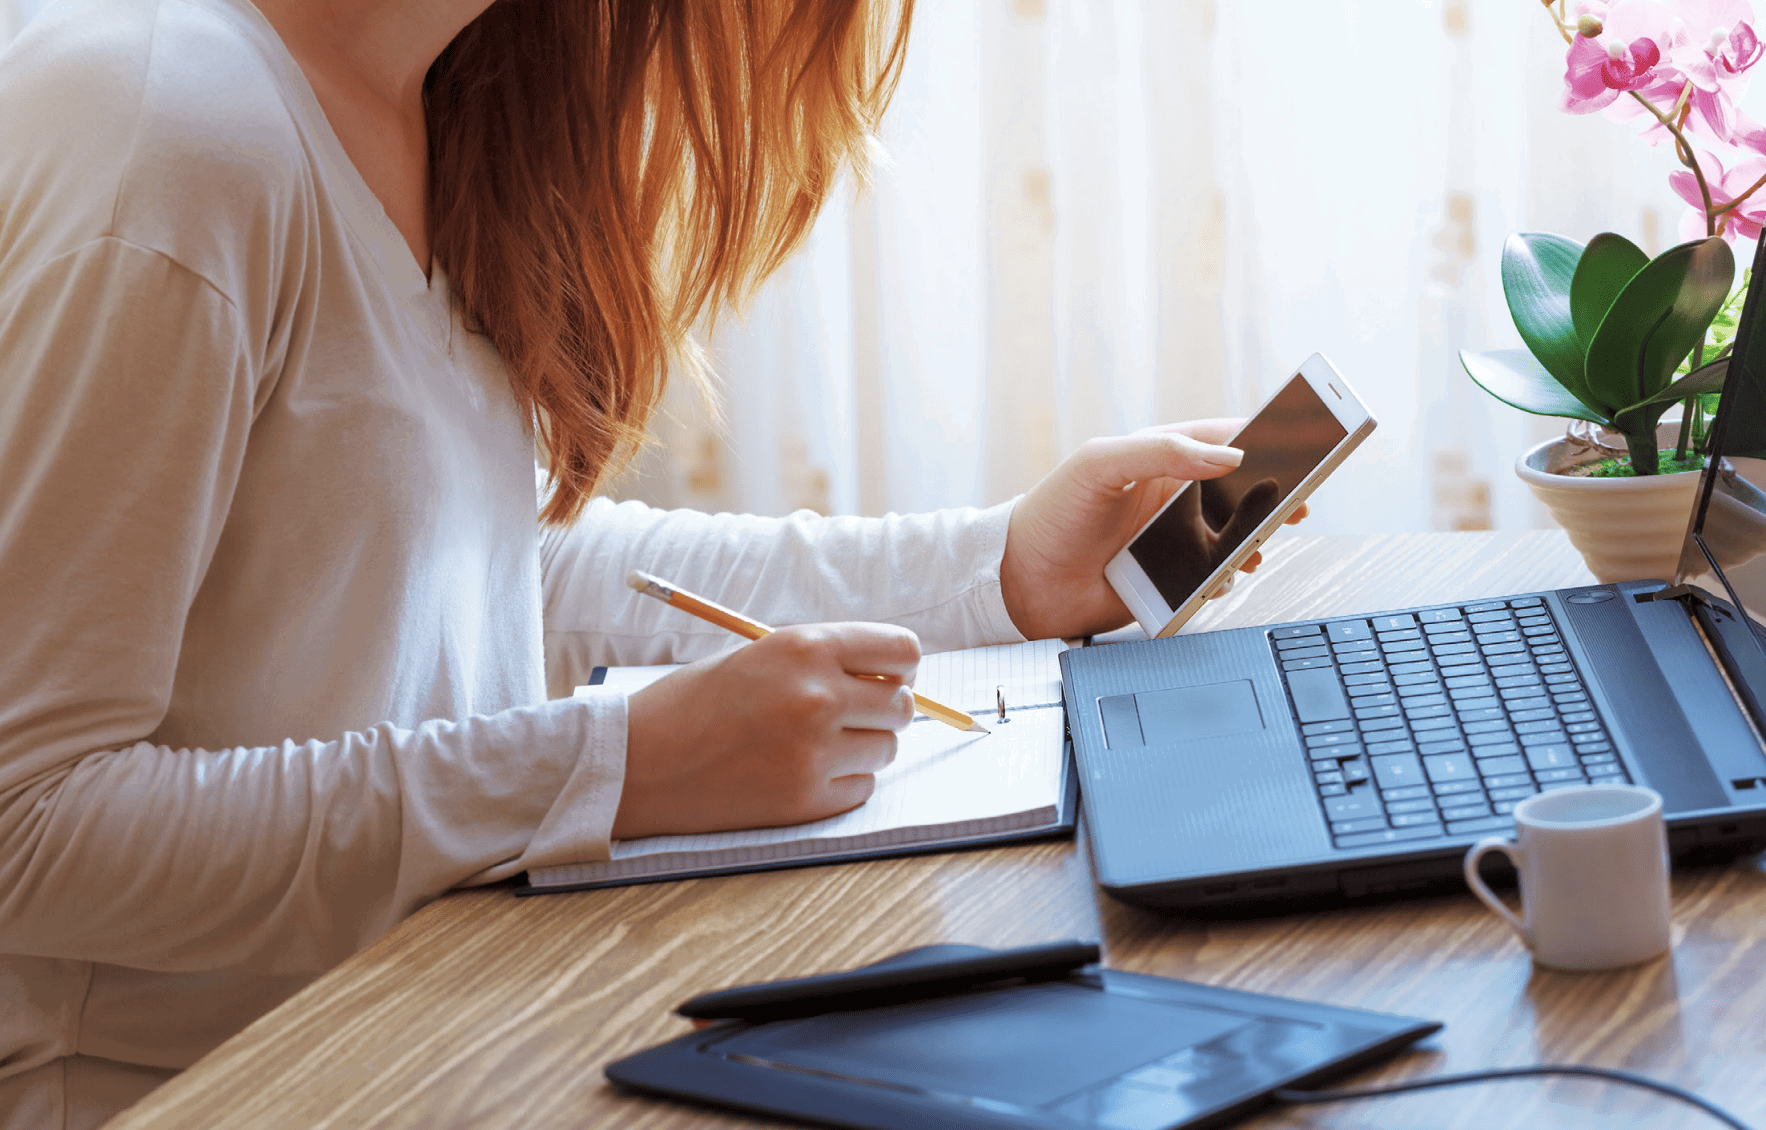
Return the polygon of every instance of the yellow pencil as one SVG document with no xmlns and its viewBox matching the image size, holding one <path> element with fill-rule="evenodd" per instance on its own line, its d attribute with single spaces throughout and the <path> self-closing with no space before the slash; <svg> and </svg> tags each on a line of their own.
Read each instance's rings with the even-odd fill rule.
<svg viewBox="0 0 1766 1130">
<path fill-rule="evenodd" d="M 631 570 L 626 579 L 629 586 L 639 592 L 751 640 L 757 640 L 771 633 L 773 629 L 761 623 L 715 603 L 696 596 L 654 576 L 637 570 Z M 931 718 L 959 729 L 985 733 L 989 731 L 969 714 L 939 703 L 916 692 L 913 696 L 917 709 Z"/>
</svg>

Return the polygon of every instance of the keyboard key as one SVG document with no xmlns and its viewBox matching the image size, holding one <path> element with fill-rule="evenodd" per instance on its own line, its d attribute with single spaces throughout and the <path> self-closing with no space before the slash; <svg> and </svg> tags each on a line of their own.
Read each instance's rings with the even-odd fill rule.
<svg viewBox="0 0 1766 1130">
<path fill-rule="evenodd" d="M 1537 669 L 1542 673 L 1561 673 L 1575 670 L 1573 665 L 1565 662 L 1540 662 Z"/>
<path fill-rule="evenodd" d="M 1504 777 L 1500 785 L 1496 779 L 1486 780 L 1485 785 L 1489 791 L 1488 795 L 1492 801 L 1503 801 L 1523 798 L 1537 791 L 1529 778 L 1513 782 Z"/>
<path fill-rule="evenodd" d="M 1439 696 L 1442 688 L 1438 680 L 1432 680 L 1395 687 L 1396 692 L 1406 703 L 1419 698 L 1426 700 L 1431 700 Z"/>
<path fill-rule="evenodd" d="M 1297 659 L 1284 659 L 1282 666 L 1285 671 L 1319 668 L 1329 668 L 1333 665 L 1329 658 L 1301 658 Z"/>
<path fill-rule="evenodd" d="M 1428 609 L 1415 615 L 1417 620 L 1425 624 L 1434 624 L 1460 622 L 1463 618 L 1462 613 L 1456 608 Z"/>
<path fill-rule="evenodd" d="M 1365 783 L 1369 778 L 1369 769 L 1364 759 L 1358 757 L 1342 763 L 1342 770 L 1347 784 L 1358 785 Z"/>
<path fill-rule="evenodd" d="M 1473 779 L 1477 778 L 1479 772 L 1471 757 L 1464 754 L 1444 754 L 1428 757 L 1424 765 L 1431 781 L 1437 782 Z"/>
<path fill-rule="evenodd" d="M 1453 780 L 1437 782 L 1433 787 L 1437 797 L 1453 797 L 1452 801 L 1444 800 L 1441 803 L 1467 803 L 1453 794 L 1481 793 L 1482 787 L 1480 781 L 1473 779 L 1468 780 Z"/>
<path fill-rule="evenodd" d="M 1567 788 L 1583 786 L 1587 783 L 1579 773 L 1574 779 L 1558 780 L 1541 783 L 1540 792 L 1547 792 Z"/>
<path fill-rule="evenodd" d="M 1551 699 L 1543 696 L 1509 698 L 1506 703 L 1510 711 L 1521 710 L 1542 709 L 1551 707 Z"/>
<path fill-rule="evenodd" d="M 1535 596 L 1513 597 L 1508 600 L 1509 606 L 1516 609 L 1539 607 L 1543 606 L 1543 598 Z"/>
<path fill-rule="evenodd" d="M 1514 614 L 1507 609 L 1469 613 L 1466 617 L 1467 621 L 1474 624 L 1509 621 L 1515 620 Z"/>
<path fill-rule="evenodd" d="M 1608 741 L 1592 741 L 1588 742 L 1576 741 L 1576 746 L 1578 754 L 1604 753 L 1610 751 L 1612 747 Z"/>
<path fill-rule="evenodd" d="M 1345 834 L 1369 831 L 1386 828 L 1388 824 L 1384 818 L 1375 817 L 1355 820 L 1333 822 L 1331 826 L 1334 834 Z"/>
<path fill-rule="evenodd" d="M 1384 664 L 1377 660 L 1342 663 L 1339 669 L 1342 675 L 1362 674 L 1384 670 Z"/>
<path fill-rule="evenodd" d="M 1519 742 L 1524 746 L 1529 746 L 1551 744 L 1561 744 L 1565 741 L 1565 737 L 1561 731 L 1554 730 L 1550 731 L 1525 733 L 1518 735 Z"/>
<path fill-rule="evenodd" d="M 1563 672 L 1543 675 L 1542 679 L 1547 685 L 1560 686 L 1567 684 L 1579 685 L 1580 681 L 1578 676 L 1573 672 Z"/>
<path fill-rule="evenodd" d="M 1345 686 L 1360 686 L 1385 683 L 1384 674 L 1368 673 L 1345 676 L 1342 681 Z"/>
<path fill-rule="evenodd" d="M 1583 755 L 1579 749 L 1579 759 L 1584 766 L 1589 766 L 1599 764 L 1616 762 L 1616 754 L 1609 752 L 1603 752 Z"/>
<path fill-rule="evenodd" d="M 1333 770 L 1315 773 L 1315 783 L 1321 785 L 1335 784 L 1340 785 L 1345 783 L 1344 776 L 1340 770 Z"/>
<path fill-rule="evenodd" d="M 1519 699 L 1530 699 L 1539 697 L 1541 688 L 1535 684 L 1523 685 L 1524 686 L 1498 688 L 1497 692 L 1505 702 L 1512 703 Z M 1511 709 L 1517 708 L 1511 705 Z"/>
<path fill-rule="evenodd" d="M 1506 800 L 1504 801 L 1493 801 L 1492 807 L 1495 812 L 1506 815 L 1511 814 L 1519 800 Z"/>
<path fill-rule="evenodd" d="M 1485 708 L 1497 706 L 1500 701 L 1495 695 L 1494 688 L 1463 688 L 1447 691 L 1454 703 L 1456 711 Z"/>
<path fill-rule="evenodd" d="M 1404 718 L 1393 716 L 1364 719 L 1360 723 L 1360 729 L 1364 735 L 1370 735 L 1379 731 L 1398 729 L 1402 731 L 1405 724 Z"/>
<path fill-rule="evenodd" d="M 1523 623 L 1520 629 L 1524 637 L 1530 640 L 1542 640 L 1547 637 L 1555 637 L 1555 628 L 1547 624 L 1536 624 L 1530 625 Z"/>
<path fill-rule="evenodd" d="M 1476 747 L 1472 751 L 1481 761 L 1487 758 L 1520 754 L 1521 748 L 1516 742 L 1498 742 Z"/>
<path fill-rule="evenodd" d="M 1556 712 L 1548 707 L 1537 709 L 1511 712 L 1509 716 L 1510 720 L 1518 724 L 1535 721 L 1550 720 L 1556 718 Z"/>
<path fill-rule="evenodd" d="M 1388 668 L 1394 676 L 1403 676 L 1426 672 L 1432 674 L 1434 669 L 1434 664 L 1426 660 L 1395 663 Z"/>
<path fill-rule="evenodd" d="M 1355 732 L 1338 732 L 1332 733 L 1305 735 L 1303 740 L 1307 748 L 1313 750 L 1335 746 L 1348 746 L 1352 747 L 1358 744 L 1359 738 Z"/>
<path fill-rule="evenodd" d="M 1450 690 L 1475 688 L 1487 690 L 1491 685 L 1490 681 L 1483 674 L 1472 676 L 1462 676 L 1447 678 L 1444 683 Z"/>
<path fill-rule="evenodd" d="M 1423 639 L 1423 635 L 1417 628 L 1400 631 L 1384 631 L 1376 633 L 1376 637 L 1384 648 L 1400 645 L 1420 644 Z"/>
<path fill-rule="evenodd" d="M 1302 724 L 1301 731 L 1303 735 L 1310 735 L 1353 731 L 1354 723 L 1348 719 Z"/>
<path fill-rule="evenodd" d="M 1444 663 L 1440 669 L 1440 674 L 1445 678 L 1461 678 L 1469 676 L 1482 676 L 1486 670 L 1481 663 Z"/>
<path fill-rule="evenodd" d="M 1508 723 L 1499 716 L 1497 718 L 1467 721 L 1463 721 L 1463 729 L 1468 734 L 1498 732 L 1508 733 Z"/>
<path fill-rule="evenodd" d="M 1357 719 L 1398 716 L 1401 708 L 1394 704 L 1363 706 L 1358 701 L 1353 708 L 1353 713 Z"/>
<path fill-rule="evenodd" d="M 1448 700 L 1444 693 L 1428 693 L 1418 690 L 1410 689 L 1404 697 L 1403 705 L 1408 717 L 1413 709 L 1426 707 L 1447 706 Z"/>
<path fill-rule="evenodd" d="M 1498 655 L 1519 653 L 1524 650 L 1525 645 L 1518 642 L 1497 642 L 1493 643 L 1480 643 L 1480 650 L 1484 656 L 1488 657 Z"/>
<path fill-rule="evenodd" d="M 1341 796 L 1347 794 L 1347 788 L 1343 785 L 1321 785 L 1316 789 L 1321 797 L 1328 797 Z"/>
<path fill-rule="evenodd" d="M 1463 703 L 1457 707 L 1456 714 L 1462 723 L 1467 723 L 1489 721 L 1500 721 L 1504 716 L 1503 712 L 1499 706 L 1470 706 Z"/>
<path fill-rule="evenodd" d="M 1384 616 L 1372 617 L 1372 626 L 1376 631 L 1382 632 L 1417 628 L 1417 620 L 1409 614 L 1394 614 Z"/>
<path fill-rule="evenodd" d="M 1564 728 L 1554 719 L 1545 719 L 1543 720 L 1515 720 L 1514 730 L 1518 733 L 1559 732 Z"/>
<path fill-rule="evenodd" d="M 1530 694 L 1537 694 L 1540 683 L 1539 676 L 1529 673 L 1528 674 L 1503 677 L 1497 677 L 1494 681 L 1500 692 L 1505 691 L 1526 692 Z M 1305 663 L 1310 663 L 1315 661 L 1299 661 Z"/>
<path fill-rule="evenodd" d="M 1416 839 L 1431 838 L 1440 834 L 1438 824 L 1419 827 L 1393 828 L 1387 830 L 1355 834 L 1336 837 L 1336 845 L 1340 848 L 1355 848 Z"/>
<path fill-rule="evenodd" d="M 1335 643 L 1370 640 L 1372 635 L 1370 627 L 1365 620 L 1335 622 L 1325 625 L 1325 632 L 1329 639 Z"/>
<path fill-rule="evenodd" d="M 1601 727 L 1598 722 L 1588 721 L 1579 721 L 1571 722 L 1566 719 L 1564 729 L 1573 734 L 1601 733 Z"/>
<path fill-rule="evenodd" d="M 1435 801 L 1431 798 L 1425 797 L 1393 802 L 1388 800 L 1386 807 L 1388 813 L 1393 816 L 1416 812 L 1428 812 L 1433 813 L 1435 809 Z"/>
<path fill-rule="evenodd" d="M 1478 760 L 1478 769 L 1486 778 L 1512 774 L 1525 774 L 1527 770 L 1524 758 L 1518 755 L 1509 755 Z"/>
<path fill-rule="evenodd" d="M 1389 641 L 1382 641 L 1381 650 L 1389 659 L 1414 658 L 1424 655 L 1427 651 L 1427 646 L 1419 639 L 1397 639 Z"/>
<path fill-rule="evenodd" d="M 1327 798 L 1324 802 L 1324 808 L 1328 818 L 1332 821 L 1363 819 L 1382 815 L 1380 801 L 1370 791 L 1362 791 L 1357 793 Z"/>
<path fill-rule="evenodd" d="M 1366 696 L 1379 696 L 1388 697 L 1393 688 L 1388 680 L 1383 679 L 1366 685 L 1360 684 L 1344 687 L 1342 691 L 1352 699 L 1357 699 Z"/>
<path fill-rule="evenodd" d="M 1551 697 L 1552 701 L 1562 706 L 1585 703 L 1588 701 L 1586 693 L 1580 690 L 1552 691 Z"/>
<path fill-rule="evenodd" d="M 1424 778 L 1421 763 L 1414 753 L 1405 752 L 1386 756 L 1371 756 L 1370 763 L 1375 779 L 1383 790 L 1421 784 Z"/>
<path fill-rule="evenodd" d="M 1404 708 L 1405 716 L 1413 720 L 1422 718 L 1439 717 L 1452 717 L 1452 711 L 1444 702 L 1424 703 L 1407 702 Z"/>
<path fill-rule="evenodd" d="M 1543 783 L 1578 781 L 1584 780 L 1583 770 L 1579 767 L 1564 767 L 1566 768 L 1538 770 L 1535 774 L 1536 779 Z"/>
<path fill-rule="evenodd" d="M 1315 636 L 1323 634 L 1319 625 L 1300 625 L 1273 629 L 1270 633 L 1272 639 L 1280 640 L 1305 636 Z"/>
<path fill-rule="evenodd" d="M 1448 752 L 1463 751 L 1466 747 L 1464 740 L 1455 734 L 1453 737 L 1424 741 L 1419 744 L 1419 752 L 1426 755 Z"/>
<path fill-rule="evenodd" d="M 1332 650 L 1340 662 L 1353 662 L 1377 660 L 1379 658 L 1377 646 L 1370 641 L 1334 644 Z"/>
<path fill-rule="evenodd" d="M 1396 696 L 1389 694 L 1371 694 L 1356 697 L 1352 704 L 1355 710 L 1370 709 L 1375 707 L 1394 706 L 1397 701 Z"/>
<path fill-rule="evenodd" d="M 1606 763 L 1587 766 L 1585 771 L 1590 778 L 1599 779 L 1612 776 L 1624 777 L 1623 767 L 1615 763 Z"/>
<path fill-rule="evenodd" d="M 1526 751 L 1528 762 L 1536 774 L 1540 771 L 1579 765 L 1569 746 L 1560 744 L 1530 746 Z"/>
<path fill-rule="evenodd" d="M 1437 684 L 1437 678 L 1428 664 L 1423 664 L 1424 671 L 1392 675 L 1392 681 L 1395 686 L 1402 687 Z"/>
<path fill-rule="evenodd" d="M 1289 672 L 1286 678 L 1297 718 L 1301 723 L 1349 718 L 1349 709 L 1334 671 L 1319 670 Z"/>
<path fill-rule="evenodd" d="M 1501 743 L 1507 744 L 1514 740 L 1505 728 L 1499 731 L 1474 732 L 1467 735 L 1468 743 L 1474 746 Z"/>
<path fill-rule="evenodd" d="M 1304 652 L 1322 655 L 1328 653 L 1327 640 L 1318 636 L 1301 636 L 1274 639 L 1274 645 L 1284 656 L 1292 652 Z"/>
<path fill-rule="evenodd" d="M 1454 822 L 1490 816 L 1491 810 L 1487 803 L 1480 801 L 1475 804 L 1443 808 L 1441 813 L 1444 819 L 1449 822 L 1450 831 Z"/>
<path fill-rule="evenodd" d="M 1476 653 L 1476 645 L 1469 641 L 1461 642 L 1432 642 L 1429 650 L 1438 657 L 1453 655 L 1467 655 Z"/>
<path fill-rule="evenodd" d="M 1423 630 L 1427 639 L 1434 640 L 1461 640 L 1470 639 L 1471 635 L 1462 622 L 1452 622 L 1450 623 L 1432 623 L 1423 625 Z"/>
<path fill-rule="evenodd" d="M 1495 600 L 1482 602 L 1466 606 L 1464 610 L 1468 617 L 1478 613 L 1488 612 L 1508 608 L 1508 603 L 1504 600 Z"/>
<path fill-rule="evenodd" d="M 1492 677 L 1498 679 L 1520 676 L 1534 676 L 1536 672 L 1531 660 L 1522 657 L 1506 656 L 1501 658 L 1502 662 L 1492 664 L 1487 668 Z M 1509 660 L 1519 660 L 1513 662 Z"/>
<path fill-rule="evenodd" d="M 1408 738 L 1403 740 L 1395 740 L 1371 742 L 1366 747 L 1370 756 L 1411 751 L 1414 747 L 1412 742 Z"/>
<path fill-rule="evenodd" d="M 1478 624 L 1473 626 L 1473 634 L 1482 649 L 1501 644 L 1520 644 L 1524 639 L 1512 623 L 1502 624 Z"/>
<path fill-rule="evenodd" d="M 1409 785 L 1402 787 L 1383 789 L 1381 795 L 1388 802 L 1399 802 L 1427 797 L 1431 794 L 1428 787 L 1423 785 Z"/>
<path fill-rule="evenodd" d="M 1452 731 L 1456 725 L 1454 720 L 1450 717 L 1427 717 L 1423 718 L 1414 718 L 1410 720 L 1411 729 L 1421 741 L 1430 736 L 1438 736 L 1433 734 L 1424 734 L 1428 731 L 1445 730 Z"/>
<path fill-rule="evenodd" d="M 1513 820 L 1505 816 L 1493 816 L 1477 819 L 1448 822 L 1447 832 L 1452 835 L 1478 834 L 1505 830 L 1512 827 Z"/>
<path fill-rule="evenodd" d="M 1593 711 L 1574 711 L 1562 714 L 1562 720 L 1565 724 L 1593 721 L 1598 717 Z"/>
<path fill-rule="evenodd" d="M 1392 815 L 1389 819 L 1393 827 L 1397 828 L 1424 825 L 1438 825 L 1440 821 L 1439 814 L 1431 809 L 1430 811 L 1398 814 Z"/>
</svg>

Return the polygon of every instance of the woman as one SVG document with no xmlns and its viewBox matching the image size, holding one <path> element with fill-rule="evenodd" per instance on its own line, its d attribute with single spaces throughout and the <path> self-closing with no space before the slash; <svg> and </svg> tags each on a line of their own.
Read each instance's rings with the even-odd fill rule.
<svg viewBox="0 0 1766 1130">
<path fill-rule="evenodd" d="M 592 488 L 633 447 L 671 365 L 696 371 L 687 329 L 751 290 L 800 240 L 844 164 L 858 167 L 901 60 L 907 15 L 844 0 L 746 5 L 655 0 L 256 0 L 64 0 L 0 58 L 0 626 L 0 1127 L 93 1127 L 448 887 L 605 854 L 609 838 L 805 821 L 861 803 L 894 748 L 919 650 L 1087 632 L 1127 621 L 1100 568 L 1177 479 L 1213 476 L 1238 462 L 1220 421 L 1093 443 L 1014 505 L 880 520 L 716 517 L 591 501 Z M 631 596 L 620 579 L 635 564 L 789 628 L 749 647 Z M 587 664 L 702 660 L 630 698 L 559 699 Z M 536 443 L 549 470 L 542 535 L 532 479 Z"/>
</svg>

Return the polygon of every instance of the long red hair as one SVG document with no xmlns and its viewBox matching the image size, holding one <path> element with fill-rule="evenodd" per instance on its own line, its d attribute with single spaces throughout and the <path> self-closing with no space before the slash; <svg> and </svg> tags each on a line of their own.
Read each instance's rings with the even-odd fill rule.
<svg viewBox="0 0 1766 1130">
<path fill-rule="evenodd" d="M 672 368 L 703 382 L 706 366 L 690 335 L 696 324 L 743 300 L 798 247 L 845 168 L 863 178 L 879 119 L 899 77 L 913 0 L 497 0 L 444 51 L 427 75 L 424 93 L 431 151 L 429 215 L 435 260 L 447 271 L 468 318 L 497 346 L 521 406 L 532 416 L 553 482 L 544 520 L 563 524 L 579 513 L 597 483 L 636 452 Z"/>
</svg>

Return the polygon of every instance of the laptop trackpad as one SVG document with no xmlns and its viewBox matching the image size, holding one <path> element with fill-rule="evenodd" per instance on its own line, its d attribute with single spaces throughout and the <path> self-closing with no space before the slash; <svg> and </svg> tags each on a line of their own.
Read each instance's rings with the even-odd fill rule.
<svg viewBox="0 0 1766 1130">
<path fill-rule="evenodd" d="M 1107 747 L 1114 748 L 1154 745 L 1256 731 L 1266 728 L 1251 680 L 1234 681 L 1101 698 L 1098 705 L 1105 723 Z"/>
</svg>

